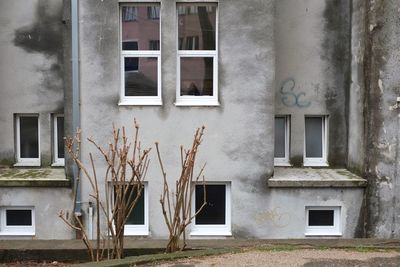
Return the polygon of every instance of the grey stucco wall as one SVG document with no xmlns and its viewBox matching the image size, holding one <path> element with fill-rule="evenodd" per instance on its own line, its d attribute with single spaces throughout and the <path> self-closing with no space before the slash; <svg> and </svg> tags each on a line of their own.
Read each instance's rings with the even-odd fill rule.
<svg viewBox="0 0 400 267">
<path fill-rule="evenodd" d="M 276 39 L 276 88 L 275 103 L 276 115 L 291 115 L 290 163 L 296 166 L 302 166 L 304 150 L 304 115 L 329 115 L 328 160 L 330 166 L 345 166 L 347 157 L 347 116 L 349 83 L 350 73 L 349 69 L 350 49 L 350 1 L 328 0 L 323 1 L 317 0 L 298 1 L 288 0 L 276 1 L 276 21 L 275 25 Z"/>
<path fill-rule="evenodd" d="M 399 43 L 400 39 L 400 30 L 398 26 L 398 19 L 400 7 L 399 1 L 393 0 L 367 1 L 366 12 L 366 26 L 367 32 L 365 54 L 364 52 L 366 98 L 367 109 L 366 116 L 367 145 L 366 164 L 366 174 L 369 182 L 368 205 L 367 236 L 387 238 L 399 237 L 399 189 L 399 118 L 399 111 L 396 99 L 400 93 L 399 59 L 400 53 Z"/>
<path fill-rule="evenodd" d="M 40 122 L 40 141 L 42 166 L 50 166 L 52 157 L 51 148 L 51 113 L 63 113 L 63 105 L 64 101 L 62 71 L 63 66 L 62 51 L 62 1 L 37 0 L 25 1 L 17 1 L 8 0 L 0 2 L 0 23 L 1 27 L 0 36 L 0 86 L 2 95 L 0 99 L 0 138 L 1 142 L 0 151 L 0 165 L 12 165 L 15 161 L 14 152 L 14 114 L 22 113 L 39 114 Z"/>
</svg>

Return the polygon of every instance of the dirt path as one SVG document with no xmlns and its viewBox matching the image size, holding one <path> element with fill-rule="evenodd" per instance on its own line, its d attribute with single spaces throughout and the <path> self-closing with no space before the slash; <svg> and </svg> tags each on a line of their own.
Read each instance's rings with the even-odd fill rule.
<svg viewBox="0 0 400 267">
<path fill-rule="evenodd" d="M 287 266 L 301 266 L 314 267 L 331 266 L 335 267 L 350 266 L 400 266 L 400 253 L 395 251 L 369 252 L 363 252 L 340 250 L 318 250 L 301 249 L 289 251 L 261 251 L 257 250 L 234 254 L 229 254 L 218 256 L 207 257 L 195 259 L 189 259 L 163 263 L 155 266 L 169 267 L 173 266 L 177 267 L 204 266 L 268 266 L 274 267 Z"/>
</svg>

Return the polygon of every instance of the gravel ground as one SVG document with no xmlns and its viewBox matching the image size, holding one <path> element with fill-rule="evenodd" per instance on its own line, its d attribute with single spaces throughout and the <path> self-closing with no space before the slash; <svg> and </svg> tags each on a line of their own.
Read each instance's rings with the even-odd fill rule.
<svg viewBox="0 0 400 267">
<path fill-rule="evenodd" d="M 400 253 L 395 251 L 369 252 L 361 252 L 341 250 L 336 249 L 324 250 L 299 249 L 290 251 L 257 251 L 257 250 L 234 254 L 230 254 L 208 257 L 181 260 L 173 262 L 165 262 L 155 266 L 169 267 L 212 266 L 271 266 L 275 267 L 286 266 L 304 266 L 311 267 L 334 266 L 332 267 L 353 266 L 400 266 Z"/>
</svg>

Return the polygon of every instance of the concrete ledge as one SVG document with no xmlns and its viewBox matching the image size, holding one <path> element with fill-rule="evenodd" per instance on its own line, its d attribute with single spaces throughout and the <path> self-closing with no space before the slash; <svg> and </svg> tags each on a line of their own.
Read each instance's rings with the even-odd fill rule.
<svg viewBox="0 0 400 267">
<path fill-rule="evenodd" d="M 64 168 L 0 168 L 0 187 L 71 187 L 71 181 L 66 178 Z"/>
<path fill-rule="evenodd" d="M 274 188 L 325 188 L 323 187 L 332 188 L 332 187 L 339 188 L 345 188 L 364 187 L 367 185 L 367 181 L 345 169 L 314 168 L 297 168 L 275 167 L 273 177 L 268 180 L 268 186 Z"/>
</svg>

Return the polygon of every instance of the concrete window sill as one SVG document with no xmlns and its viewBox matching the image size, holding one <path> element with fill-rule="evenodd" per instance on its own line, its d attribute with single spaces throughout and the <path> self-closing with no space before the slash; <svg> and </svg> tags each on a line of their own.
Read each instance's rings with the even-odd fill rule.
<svg viewBox="0 0 400 267">
<path fill-rule="evenodd" d="M 268 181 L 268 186 L 272 188 L 315 188 L 334 187 L 339 188 L 364 187 L 367 185 L 367 181 L 345 169 L 316 168 L 299 168 L 277 167 L 274 170 L 274 175 Z"/>
<path fill-rule="evenodd" d="M 64 168 L 0 168 L 0 187 L 71 187 L 71 181 L 66 178 Z"/>
</svg>

